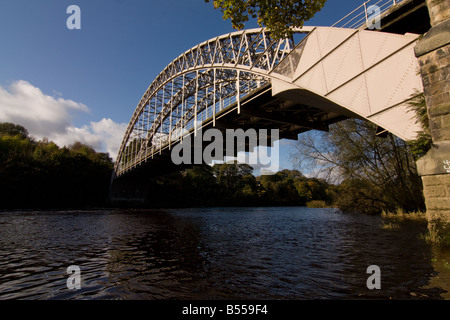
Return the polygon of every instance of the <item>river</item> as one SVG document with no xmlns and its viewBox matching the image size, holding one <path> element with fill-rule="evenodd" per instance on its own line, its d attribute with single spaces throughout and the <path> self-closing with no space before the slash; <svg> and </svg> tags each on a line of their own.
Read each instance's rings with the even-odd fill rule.
<svg viewBox="0 0 450 320">
<path fill-rule="evenodd" d="M 383 228 L 381 217 L 346 214 L 334 209 L 316 209 L 300 207 L 258 207 L 254 208 L 213 208 L 158 210 L 138 210 L 28 211 L 0 212 L 0 299 L 193 299 L 197 300 L 242 299 L 448 299 L 448 288 L 450 252 L 432 246 L 423 239 L 427 224 L 415 222 L 405 222 L 395 229 Z M 80 290 L 69 290 L 67 280 L 74 275 L 66 273 L 69 266 L 79 266 Z M 367 280 L 372 274 L 366 271 L 370 265 L 378 265 L 380 289 L 368 289 Z"/>
</svg>

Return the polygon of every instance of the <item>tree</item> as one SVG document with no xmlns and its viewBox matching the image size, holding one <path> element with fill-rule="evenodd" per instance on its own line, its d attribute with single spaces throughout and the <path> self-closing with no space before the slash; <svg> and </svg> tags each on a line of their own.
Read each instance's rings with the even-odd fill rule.
<svg viewBox="0 0 450 320">
<path fill-rule="evenodd" d="M 258 194 L 256 178 L 252 175 L 253 169 L 250 165 L 235 161 L 233 162 L 218 164 L 214 164 L 212 171 L 216 180 L 216 197 L 219 204 L 236 205 L 243 205 L 256 204 Z"/>
<path fill-rule="evenodd" d="M 28 136 L 27 130 L 23 126 L 7 123 L 0 123 L 0 208 L 53 208 L 80 207 L 98 205 L 104 205 L 108 196 L 110 179 L 112 174 L 113 164 L 108 154 L 95 152 L 92 148 L 78 142 L 67 148 L 61 148 L 47 139 L 37 142 Z"/>
<path fill-rule="evenodd" d="M 31 196 L 30 187 L 30 178 L 34 175 L 36 167 L 33 158 L 33 143 L 27 138 L 20 134 L 16 134 L 16 132 L 10 132 L 15 135 L 0 135 L 0 208 L 4 208 L 10 203 L 19 203 L 27 200 Z"/>
<path fill-rule="evenodd" d="M 18 135 L 22 138 L 28 138 L 28 132 L 23 126 L 7 122 L 0 122 L 0 136 L 8 135 L 9 136 L 14 136 Z"/>
<path fill-rule="evenodd" d="M 302 183 L 307 183 L 308 179 L 302 175 L 299 171 L 285 169 L 273 175 L 264 176 L 260 177 L 261 185 L 264 189 L 264 193 L 265 201 L 269 203 L 285 205 L 305 205 L 307 200 L 300 196 L 297 190 L 297 186 Z"/>
<path fill-rule="evenodd" d="M 319 134 L 302 134 L 295 150 L 291 156 L 296 166 L 308 170 L 314 169 L 322 176 L 331 179 L 338 177 L 346 182 L 341 184 L 342 197 L 338 200 L 340 208 L 347 208 L 356 207 L 368 213 L 377 213 L 383 210 L 390 211 L 395 211 L 400 208 L 406 211 L 424 210 L 424 202 L 421 181 L 416 170 L 414 157 L 411 152 L 409 145 L 404 141 L 390 134 L 385 139 L 375 135 L 376 125 L 364 120 L 349 119 L 330 126 L 330 132 Z M 363 204 L 355 206 L 355 202 Z"/>
<path fill-rule="evenodd" d="M 243 177 L 252 174 L 253 168 L 246 164 L 237 163 L 237 161 L 232 163 L 216 164 L 213 167 L 213 171 L 218 183 L 222 185 L 230 191 L 235 192 L 238 188 L 242 186 L 242 181 Z"/>
<path fill-rule="evenodd" d="M 385 191 L 379 186 L 375 186 L 367 180 L 363 179 L 354 178 L 344 180 L 339 186 L 335 200 L 334 205 L 346 212 L 353 212 L 369 214 L 378 214 L 382 208 L 386 205 L 383 194 Z"/>
<path fill-rule="evenodd" d="M 224 20 L 231 19 L 233 28 L 240 30 L 244 28 L 246 22 L 251 18 L 256 18 L 261 27 L 267 27 L 273 34 L 277 38 L 283 38 L 291 34 L 290 27 L 302 27 L 304 23 L 315 15 L 315 13 L 321 10 L 327 0 L 212 0 L 214 7 L 222 11 Z M 204 0 L 208 3 L 211 0 Z"/>
<path fill-rule="evenodd" d="M 298 181 L 295 185 L 298 195 L 302 201 L 302 202 L 306 203 L 313 200 L 322 200 L 328 202 L 330 201 L 329 197 L 327 193 L 328 184 L 323 180 L 315 178 L 311 178 L 303 181 Z"/>
<path fill-rule="evenodd" d="M 190 169 L 187 169 L 184 174 L 184 178 L 182 181 L 183 187 L 183 191 L 184 195 L 188 197 L 187 201 L 189 201 L 191 205 L 201 205 L 210 204 L 216 197 L 217 184 L 216 179 L 214 176 L 212 167 L 206 164 L 201 165 L 197 165 Z"/>
</svg>

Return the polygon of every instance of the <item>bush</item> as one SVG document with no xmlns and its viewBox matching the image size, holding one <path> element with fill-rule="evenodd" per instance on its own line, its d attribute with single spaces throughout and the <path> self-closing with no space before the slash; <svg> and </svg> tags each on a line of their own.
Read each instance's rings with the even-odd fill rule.
<svg viewBox="0 0 450 320">
<path fill-rule="evenodd" d="M 313 200 L 308 202 L 307 201 L 306 206 L 309 208 L 325 208 L 329 207 L 326 203 L 325 201 L 321 200 Z"/>
</svg>

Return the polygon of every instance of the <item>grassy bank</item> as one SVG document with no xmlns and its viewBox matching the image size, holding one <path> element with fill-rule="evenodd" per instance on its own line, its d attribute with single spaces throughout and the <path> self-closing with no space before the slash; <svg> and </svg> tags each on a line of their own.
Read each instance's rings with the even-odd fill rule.
<svg viewBox="0 0 450 320">
<path fill-rule="evenodd" d="M 394 212 L 390 212 L 384 211 L 381 214 L 382 220 L 382 228 L 390 230 L 399 229 L 402 223 L 409 221 L 412 221 L 422 223 L 426 223 L 427 221 L 425 212 L 420 211 L 414 212 L 406 212 L 402 209 L 398 209 Z"/>
<path fill-rule="evenodd" d="M 386 219 L 393 219 L 401 221 L 406 221 L 404 220 L 411 221 L 426 221 L 426 216 L 425 212 L 420 211 L 412 212 L 406 212 L 402 209 L 398 209 L 394 212 L 392 212 L 382 211 L 381 216 Z"/>
</svg>

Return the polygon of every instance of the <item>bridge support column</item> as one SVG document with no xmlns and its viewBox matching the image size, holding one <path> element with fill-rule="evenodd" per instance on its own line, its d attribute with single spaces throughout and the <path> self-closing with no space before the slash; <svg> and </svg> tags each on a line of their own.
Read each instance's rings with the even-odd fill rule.
<svg viewBox="0 0 450 320">
<path fill-rule="evenodd" d="M 417 166 L 419 173 L 422 177 L 429 229 L 433 242 L 450 246 L 450 66 L 450 2 L 446 0 L 426 0 L 430 15 L 431 28 L 419 42 L 415 48 L 416 57 L 419 61 L 427 107 L 431 134 L 434 146 L 428 153 L 417 161 Z"/>
</svg>

